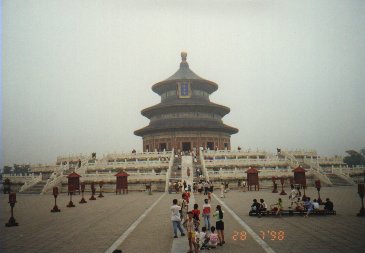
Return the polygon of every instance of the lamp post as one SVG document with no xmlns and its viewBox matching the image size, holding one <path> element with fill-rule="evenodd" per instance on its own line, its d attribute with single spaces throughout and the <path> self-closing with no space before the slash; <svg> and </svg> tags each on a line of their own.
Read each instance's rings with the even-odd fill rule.
<svg viewBox="0 0 365 253">
<path fill-rule="evenodd" d="M 316 180 L 315 183 L 315 187 L 317 188 L 318 196 L 318 201 L 319 205 L 322 205 L 323 201 L 322 201 L 320 196 L 321 182 L 320 180 Z"/>
<path fill-rule="evenodd" d="M 61 211 L 58 207 L 56 203 L 56 201 L 58 194 L 58 187 L 53 187 L 54 204 L 54 206 L 52 210 L 50 211 L 53 212 L 59 212 Z"/>
<path fill-rule="evenodd" d="M 275 183 L 276 179 L 274 175 L 272 178 L 273 186 L 272 194 L 273 193 L 278 193 L 277 186 L 276 181 Z"/>
<path fill-rule="evenodd" d="M 75 207 L 75 206 L 72 201 L 72 196 L 75 190 L 75 189 L 74 185 L 71 185 L 69 189 L 70 189 L 69 192 L 70 196 L 70 200 L 67 206 L 67 207 L 71 208 L 69 207 Z"/>
<path fill-rule="evenodd" d="M 363 183 L 359 183 L 358 186 L 358 193 L 361 199 L 362 206 L 359 213 L 358 212 L 357 216 L 361 216 L 364 217 L 365 215 L 364 201 L 363 201 L 365 193 L 365 185 Z"/>
<path fill-rule="evenodd" d="M 285 178 L 283 175 L 280 179 L 281 184 L 282 188 L 282 190 L 280 194 L 281 195 L 287 195 L 287 193 L 285 192 L 283 187 L 285 182 Z"/>
<path fill-rule="evenodd" d="M 85 184 L 86 183 L 82 182 L 81 185 L 82 198 L 80 202 L 79 201 L 80 204 L 87 203 L 87 202 L 84 198 Z"/>
<path fill-rule="evenodd" d="M 91 185 L 91 189 L 92 195 L 89 200 L 96 200 L 95 196 L 94 196 L 96 191 L 94 182 L 92 182 Z"/>
<path fill-rule="evenodd" d="M 15 205 L 16 201 L 16 193 L 9 193 L 9 200 L 8 204 L 9 202 L 11 209 L 11 216 L 8 222 L 8 223 L 5 224 L 6 227 L 18 226 L 19 225 L 16 221 L 13 215 L 13 209 Z"/>
<path fill-rule="evenodd" d="M 103 181 L 100 181 L 99 183 L 100 191 L 98 197 L 101 198 L 105 196 L 102 194 Z"/>
</svg>

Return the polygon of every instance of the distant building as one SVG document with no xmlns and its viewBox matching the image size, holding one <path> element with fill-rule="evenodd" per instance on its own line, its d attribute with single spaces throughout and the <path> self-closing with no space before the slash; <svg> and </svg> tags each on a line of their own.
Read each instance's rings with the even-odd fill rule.
<svg viewBox="0 0 365 253">
<path fill-rule="evenodd" d="M 161 102 L 158 104 L 140 111 L 142 115 L 150 119 L 149 125 L 141 129 L 135 131 L 134 134 L 143 138 L 143 151 L 153 151 L 156 149 L 161 151 L 174 149 L 176 150 L 191 151 L 200 147 L 221 150 L 231 148 L 230 141 L 231 135 L 237 133 L 238 129 L 223 124 L 222 118 L 231 111 L 228 107 L 220 105 L 210 102 L 209 95 L 218 89 L 218 84 L 200 77 L 190 70 L 189 66 L 186 60 L 187 53 L 183 52 L 181 54 L 182 59 L 180 67 L 176 73 L 167 79 L 157 83 L 152 86 L 152 90 L 156 93 L 161 96 Z"/>
</svg>

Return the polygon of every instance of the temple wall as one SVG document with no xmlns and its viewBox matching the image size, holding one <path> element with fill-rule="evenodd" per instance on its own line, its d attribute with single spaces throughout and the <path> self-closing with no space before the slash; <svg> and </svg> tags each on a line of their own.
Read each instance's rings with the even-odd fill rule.
<svg viewBox="0 0 365 253">
<path fill-rule="evenodd" d="M 230 141 L 230 136 L 226 134 L 217 132 L 205 132 L 189 131 L 184 132 L 170 132 L 155 134 L 148 135 L 144 136 L 143 141 L 143 150 L 145 151 L 149 150 L 150 151 L 158 150 L 162 151 L 163 144 L 167 145 L 166 146 L 166 150 L 170 150 L 173 148 L 176 150 L 183 150 L 183 143 L 190 143 L 191 148 L 190 150 L 194 149 L 199 150 L 199 147 L 207 148 L 209 143 L 211 145 L 210 149 L 218 148 L 220 150 L 229 149 L 231 148 Z"/>
</svg>

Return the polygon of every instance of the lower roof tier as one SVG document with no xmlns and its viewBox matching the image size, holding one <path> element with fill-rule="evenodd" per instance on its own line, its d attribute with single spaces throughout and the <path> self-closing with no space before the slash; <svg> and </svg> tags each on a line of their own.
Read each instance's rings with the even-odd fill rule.
<svg viewBox="0 0 365 253">
<path fill-rule="evenodd" d="M 181 131 L 197 131 L 201 132 L 210 131 L 214 131 L 229 134 L 229 135 L 237 133 L 239 129 L 221 123 L 215 122 L 205 122 L 193 120 L 185 119 L 183 120 L 176 120 L 173 122 L 167 122 L 163 124 L 157 124 L 149 125 L 141 129 L 135 131 L 134 134 L 142 137 L 148 134 L 168 132 Z"/>
</svg>

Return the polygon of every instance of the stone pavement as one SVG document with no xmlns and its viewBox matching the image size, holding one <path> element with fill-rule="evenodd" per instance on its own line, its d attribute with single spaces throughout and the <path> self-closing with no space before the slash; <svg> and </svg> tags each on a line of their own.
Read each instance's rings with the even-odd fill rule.
<svg viewBox="0 0 365 253">
<path fill-rule="evenodd" d="M 21 226 L 8 228 L 3 225 L 9 220 L 10 209 L 7 203 L 7 195 L 0 195 L 1 206 L 0 219 L 0 252 L 64 252 L 105 252 L 163 193 L 154 193 L 150 195 L 132 192 L 126 195 L 105 194 L 105 198 L 89 201 L 83 205 L 78 204 L 79 196 L 74 197 L 75 208 L 66 208 L 69 198 L 65 195 L 59 196 L 58 201 L 62 213 L 51 213 L 50 210 L 53 206 L 53 197 L 49 195 L 25 195 L 17 194 L 18 202 L 15 207 L 14 216 Z M 271 232 L 285 231 L 285 236 L 284 240 L 275 239 L 266 233 L 263 240 L 277 253 L 284 252 L 306 253 L 311 252 L 363 252 L 365 245 L 365 218 L 355 217 L 360 208 L 360 200 L 358 196 L 356 187 L 326 187 L 321 190 L 322 199 L 329 197 L 334 201 L 337 216 L 314 216 L 307 219 L 299 216 L 277 218 L 273 217 L 264 217 L 260 218 L 247 216 L 253 198 L 264 198 L 268 204 L 274 203 L 280 195 L 271 193 L 268 189 L 257 192 L 245 192 L 231 191 L 226 194 L 226 198 L 220 199 L 242 219 L 256 234 L 261 235 L 260 231 Z M 170 207 L 174 198 L 181 199 L 181 194 L 166 194 L 142 221 L 117 248 L 122 249 L 124 253 L 150 252 L 157 253 L 171 252 L 173 241 L 172 225 L 170 219 Z M 208 252 L 241 252 L 264 253 L 263 249 L 232 216 L 228 211 L 223 207 L 225 224 L 225 245 Z M 204 195 L 195 194 L 195 200 L 201 210 Z M 313 188 L 309 188 L 306 192 L 308 196 L 317 197 L 317 191 Z M 282 196 L 285 206 L 289 205 L 288 195 Z M 187 238 L 185 236 L 185 248 L 180 252 L 187 252 L 188 246 Z M 218 203 L 214 197 L 212 201 L 213 210 Z M 219 189 L 215 192 L 219 197 Z M 245 233 L 247 237 L 239 237 Z"/>
</svg>

